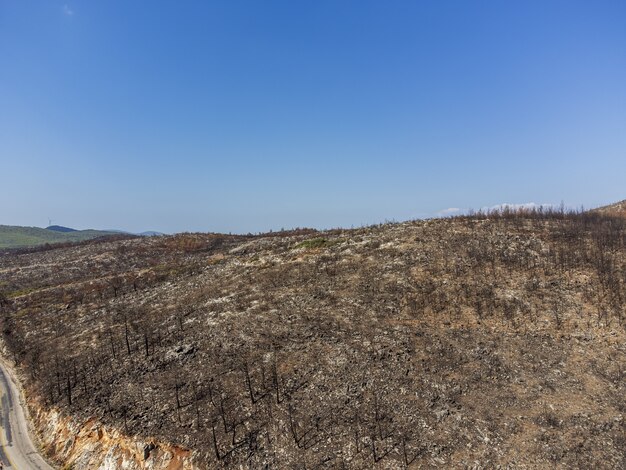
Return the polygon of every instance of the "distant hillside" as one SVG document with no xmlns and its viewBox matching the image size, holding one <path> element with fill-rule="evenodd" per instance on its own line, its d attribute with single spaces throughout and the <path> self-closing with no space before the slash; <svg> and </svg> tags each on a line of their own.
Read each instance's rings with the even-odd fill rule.
<svg viewBox="0 0 626 470">
<path fill-rule="evenodd" d="M 0 225 L 0 249 L 24 247 L 42 245 L 48 243 L 74 242 L 87 240 L 103 236 L 114 235 L 115 232 L 95 230 L 80 230 L 66 229 L 66 231 L 33 227 L 12 226 Z M 58 228 L 64 229 L 63 226 Z"/>
<path fill-rule="evenodd" d="M 591 212 L 596 212 L 601 213 L 604 215 L 609 215 L 622 217 L 626 217 L 626 200 L 595 209 Z"/>
<path fill-rule="evenodd" d="M 52 225 L 48 227 L 46 227 L 46 230 L 50 230 L 52 231 L 68 233 L 69 232 L 76 232 L 77 230 L 75 229 L 57 225 Z"/>
</svg>

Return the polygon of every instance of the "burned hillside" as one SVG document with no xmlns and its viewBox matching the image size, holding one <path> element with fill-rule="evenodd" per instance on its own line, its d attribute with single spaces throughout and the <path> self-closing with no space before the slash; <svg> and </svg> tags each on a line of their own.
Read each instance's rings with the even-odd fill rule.
<svg viewBox="0 0 626 470">
<path fill-rule="evenodd" d="M 95 419 L 131 435 L 149 436 L 190 449 L 199 468 L 490 468 L 501 464 L 513 467 L 616 468 L 626 466 L 626 306 L 626 220 L 595 213 L 507 212 L 320 232 L 308 230 L 252 236 L 197 234 L 94 242 L 36 252 L 3 253 L 0 257 L 1 322 L 5 347 L 25 374 L 27 390 L 47 405 L 79 420 Z"/>
</svg>

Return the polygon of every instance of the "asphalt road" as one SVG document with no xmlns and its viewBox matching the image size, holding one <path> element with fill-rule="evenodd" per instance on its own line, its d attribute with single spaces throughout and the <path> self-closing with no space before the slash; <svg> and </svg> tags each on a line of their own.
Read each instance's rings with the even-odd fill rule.
<svg viewBox="0 0 626 470">
<path fill-rule="evenodd" d="M 25 415 L 19 396 L 19 390 L 15 383 L 13 378 L 0 361 L 0 457 L 5 469 L 32 470 L 54 470 L 51 466 L 44 460 L 31 440 Z"/>
</svg>

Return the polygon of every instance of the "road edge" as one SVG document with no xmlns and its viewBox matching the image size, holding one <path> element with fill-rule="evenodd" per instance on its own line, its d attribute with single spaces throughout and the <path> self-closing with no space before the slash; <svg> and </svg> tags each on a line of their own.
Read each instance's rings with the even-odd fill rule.
<svg viewBox="0 0 626 470">
<path fill-rule="evenodd" d="M 19 406 L 24 416 L 27 427 L 28 436 L 41 457 L 49 466 L 55 469 L 60 469 L 59 464 L 50 460 L 44 451 L 41 440 L 38 433 L 37 433 L 30 414 L 30 410 L 27 401 L 27 396 L 15 367 L 4 355 L 4 351 L 0 351 L 0 365 L 4 370 L 8 379 L 12 382 L 17 392 L 17 399 L 19 403 Z"/>
</svg>

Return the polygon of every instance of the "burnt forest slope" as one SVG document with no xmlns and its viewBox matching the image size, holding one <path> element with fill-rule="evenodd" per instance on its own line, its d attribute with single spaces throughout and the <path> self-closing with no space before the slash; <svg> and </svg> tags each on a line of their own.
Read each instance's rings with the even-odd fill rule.
<svg viewBox="0 0 626 470">
<path fill-rule="evenodd" d="M 47 406 L 80 421 L 95 419 L 130 436 L 149 436 L 189 449 L 199 468 L 492 468 L 499 465 L 521 468 L 624 468 L 626 464 L 626 310 L 626 220 L 596 214 L 508 213 L 383 225 L 351 230 L 285 232 L 263 236 L 196 234 L 97 242 L 37 252 L 8 253 L 0 256 L 1 325 L 6 350 L 24 373 L 26 390 Z"/>
</svg>

